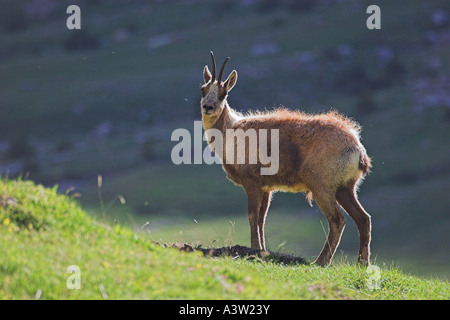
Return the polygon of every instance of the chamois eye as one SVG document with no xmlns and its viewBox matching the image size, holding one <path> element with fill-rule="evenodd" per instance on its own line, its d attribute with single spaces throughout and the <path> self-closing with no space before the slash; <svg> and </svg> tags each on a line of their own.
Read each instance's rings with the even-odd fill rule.
<svg viewBox="0 0 450 320">
<path fill-rule="evenodd" d="M 205 88 L 201 88 L 201 92 L 203 98 L 204 97 L 206 96 L 206 92 Z"/>
</svg>

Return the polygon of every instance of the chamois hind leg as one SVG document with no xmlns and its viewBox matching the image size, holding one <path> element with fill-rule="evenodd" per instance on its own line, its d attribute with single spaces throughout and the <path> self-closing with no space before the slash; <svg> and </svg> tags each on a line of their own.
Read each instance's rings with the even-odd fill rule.
<svg viewBox="0 0 450 320">
<path fill-rule="evenodd" d="M 336 196 L 338 202 L 344 209 L 352 218 L 355 222 L 359 232 L 360 242 L 358 259 L 358 263 L 365 264 L 370 264 L 370 252 L 371 230 L 371 219 L 370 215 L 366 212 L 359 202 L 356 195 L 355 186 L 337 189 Z"/>
<path fill-rule="evenodd" d="M 319 194 L 313 192 L 314 199 L 326 217 L 328 221 L 329 229 L 329 233 L 327 239 L 321 252 L 317 258 L 314 263 L 323 266 L 329 265 L 339 244 L 341 237 L 343 231 L 345 226 L 345 219 L 338 206 L 334 195 L 329 194 L 327 195 Z"/>
<path fill-rule="evenodd" d="M 270 192 L 265 192 L 262 197 L 258 218 L 258 225 L 260 240 L 260 242 L 262 250 L 266 250 L 265 241 L 264 229 L 265 221 L 268 210 L 270 204 L 271 198 Z"/>
<path fill-rule="evenodd" d="M 258 219 L 262 201 L 263 197 L 263 191 L 260 189 L 255 187 L 249 186 L 244 188 L 246 192 L 248 201 L 248 216 L 250 225 L 251 237 L 251 247 L 255 249 L 263 249 L 261 244 L 260 229 L 258 223 Z"/>
</svg>

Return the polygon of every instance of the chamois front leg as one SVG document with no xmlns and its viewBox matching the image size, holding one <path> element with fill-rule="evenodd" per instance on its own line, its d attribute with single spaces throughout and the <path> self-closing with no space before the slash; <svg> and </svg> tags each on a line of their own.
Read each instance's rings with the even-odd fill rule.
<svg viewBox="0 0 450 320">
<path fill-rule="evenodd" d="M 264 192 L 263 194 L 259 212 L 258 219 L 258 225 L 260 240 L 262 250 L 266 250 L 265 242 L 264 229 L 265 221 L 268 210 L 270 204 L 271 198 L 270 192 Z"/>
<path fill-rule="evenodd" d="M 258 222 L 259 215 L 264 192 L 260 189 L 252 186 L 244 187 L 246 192 L 248 200 L 248 216 L 250 225 L 251 237 L 251 248 L 263 250 L 262 243 L 261 245 L 260 228 Z"/>
</svg>

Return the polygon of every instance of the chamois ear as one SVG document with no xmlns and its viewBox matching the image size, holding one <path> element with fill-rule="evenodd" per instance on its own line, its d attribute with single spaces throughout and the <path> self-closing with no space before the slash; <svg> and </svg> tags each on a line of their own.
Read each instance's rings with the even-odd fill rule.
<svg viewBox="0 0 450 320">
<path fill-rule="evenodd" d="M 229 91 L 234 87 L 237 81 L 238 76 L 236 70 L 233 70 L 225 82 L 226 91 L 228 92 Z"/>
<path fill-rule="evenodd" d="M 203 75 L 205 83 L 207 83 L 211 80 L 212 76 L 208 68 L 208 66 L 205 66 L 203 71 Z"/>
</svg>

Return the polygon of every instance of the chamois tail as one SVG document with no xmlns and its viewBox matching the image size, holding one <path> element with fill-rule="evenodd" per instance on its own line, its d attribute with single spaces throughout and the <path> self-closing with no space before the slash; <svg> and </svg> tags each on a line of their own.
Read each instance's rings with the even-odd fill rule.
<svg viewBox="0 0 450 320">
<path fill-rule="evenodd" d="M 371 158 L 366 154 L 365 150 L 361 150 L 359 162 L 359 167 L 362 171 L 363 172 L 363 176 L 368 175 L 366 174 L 370 173 L 370 169 L 372 166 L 371 162 Z"/>
</svg>

